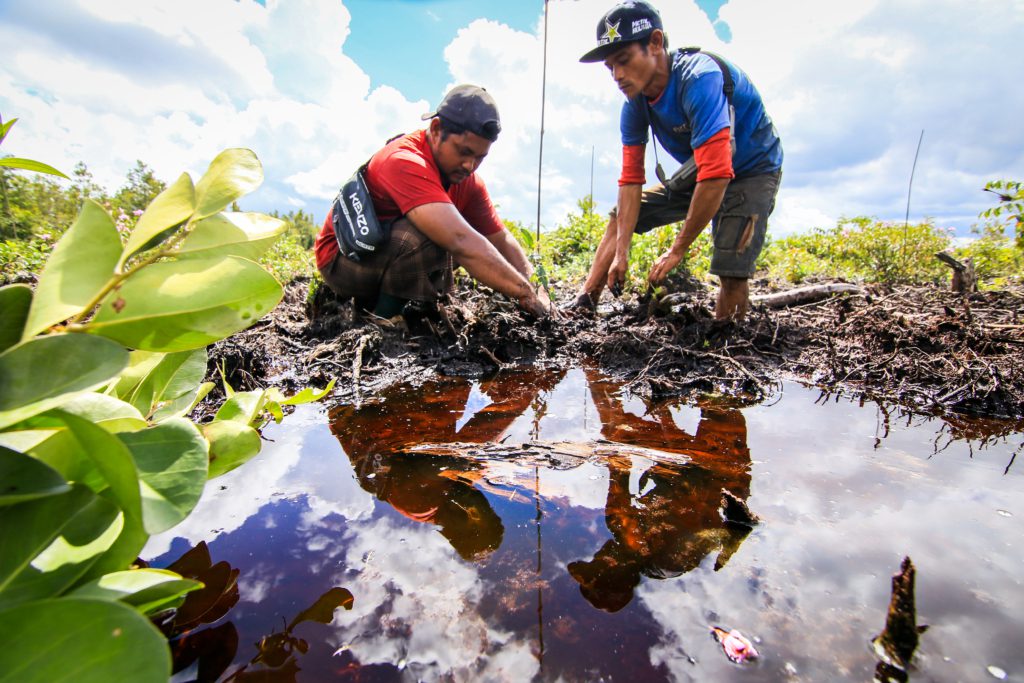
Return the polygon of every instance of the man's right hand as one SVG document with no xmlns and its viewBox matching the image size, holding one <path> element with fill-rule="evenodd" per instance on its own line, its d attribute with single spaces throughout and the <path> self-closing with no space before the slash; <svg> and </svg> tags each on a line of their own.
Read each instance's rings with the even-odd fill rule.
<svg viewBox="0 0 1024 683">
<path fill-rule="evenodd" d="M 536 293 L 532 293 L 528 296 L 521 297 L 518 302 L 519 306 L 526 312 L 537 319 L 543 319 L 549 317 L 556 319 L 561 319 L 562 315 L 560 311 L 553 306 L 547 293 L 542 287 Z"/>
</svg>

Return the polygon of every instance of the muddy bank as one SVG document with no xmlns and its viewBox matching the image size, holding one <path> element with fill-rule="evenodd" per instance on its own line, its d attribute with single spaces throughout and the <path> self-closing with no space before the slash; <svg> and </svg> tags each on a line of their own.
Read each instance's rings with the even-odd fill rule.
<svg viewBox="0 0 1024 683">
<path fill-rule="evenodd" d="M 310 298 L 308 282 L 292 282 L 281 304 L 253 328 L 211 348 L 211 369 L 222 361 L 235 387 L 322 385 L 337 377 L 336 401 L 368 396 L 391 384 L 438 374 L 477 377 L 527 363 L 561 368 L 586 364 L 628 381 L 629 391 L 653 398 L 691 396 L 717 391 L 756 401 L 772 396 L 783 379 L 795 379 L 832 391 L 842 391 L 927 412 L 1022 419 L 1024 410 L 1024 293 L 1012 291 L 985 292 L 962 296 L 933 287 L 869 286 L 858 292 L 775 310 L 755 303 L 744 325 L 720 324 L 713 320 L 714 289 L 691 280 L 678 280 L 668 303 L 633 297 L 603 302 L 596 315 L 570 318 L 558 323 L 533 321 L 522 315 L 510 301 L 465 283 L 438 310 L 389 321 L 355 319 L 350 304 L 338 301 L 322 290 Z M 767 291 L 765 282 L 752 288 Z M 569 291 L 557 295 L 568 301 Z"/>
</svg>

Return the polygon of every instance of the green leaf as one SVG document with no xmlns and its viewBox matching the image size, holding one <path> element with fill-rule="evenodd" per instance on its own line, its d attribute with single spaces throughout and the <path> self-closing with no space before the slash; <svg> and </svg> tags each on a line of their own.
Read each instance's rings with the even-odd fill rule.
<svg viewBox="0 0 1024 683">
<path fill-rule="evenodd" d="M 201 495 L 207 478 L 208 446 L 200 431 L 188 420 L 175 418 L 150 429 L 119 435 L 130 450 L 144 485 L 142 491 L 142 507 L 144 527 L 148 533 L 155 534 L 167 530 L 182 521 L 193 510 Z"/>
<path fill-rule="evenodd" d="M 112 503 L 101 497 L 93 496 L 90 501 L 62 526 L 58 535 L 44 550 L 36 554 L 0 595 L 0 610 L 29 601 L 53 597 L 63 593 L 85 574 L 112 545 L 122 531 L 124 517 Z"/>
<path fill-rule="evenodd" d="M 32 299 L 32 291 L 29 286 L 21 284 L 14 284 L 0 287 L 0 353 L 17 343 L 22 337 Z"/>
<path fill-rule="evenodd" d="M 70 487 L 61 475 L 55 470 L 31 456 L 0 446 L 0 507 L 35 499 L 61 494 L 70 491 Z"/>
<path fill-rule="evenodd" d="M 85 486 L 74 484 L 67 493 L 37 499 L 6 507 L 0 517 L 0 595 L 5 601 L 12 598 L 6 592 L 7 587 L 28 567 L 30 563 L 62 534 L 64 527 L 70 524 L 74 518 L 88 508 L 97 497 Z"/>
<path fill-rule="evenodd" d="M 191 393 L 201 383 L 206 371 L 207 350 L 203 347 L 192 351 L 185 351 L 167 354 L 138 351 L 132 352 L 129 367 L 121 376 L 113 388 L 113 393 L 131 404 L 144 415 L 151 415 L 161 404 Z"/>
<path fill-rule="evenodd" d="M 69 597 L 116 601 L 120 601 L 133 606 L 142 613 L 151 613 L 175 604 L 184 594 L 204 587 L 201 582 L 183 578 L 175 572 L 161 569 L 143 568 L 110 573 L 78 587 L 70 593 Z"/>
<path fill-rule="evenodd" d="M 228 472 L 243 464 L 259 453 L 261 446 L 260 436 L 256 430 L 241 422 L 229 421 L 215 421 L 202 427 L 203 434 L 210 443 L 210 453 L 208 478 L 212 479 Z"/>
<path fill-rule="evenodd" d="M 205 382 L 196 387 L 193 392 L 183 395 L 163 405 L 152 414 L 152 421 L 159 423 L 172 418 L 182 417 L 192 412 L 195 408 L 212 390 L 216 385 L 212 382 Z"/>
<path fill-rule="evenodd" d="M 113 681 L 131 681 L 135 683 L 167 683 L 171 674 L 171 659 L 165 638 L 149 620 L 130 607 L 117 602 L 73 598 L 64 598 L 25 604 L 0 613 L 0 632 L 5 634 L 4 648 L 0 648 L 0 683 L 109 683 Z"/>
<path fill-rule="evenodd" d="M 15 168 L 53 175 L 68 179 L 68 176 L 53 167 L 41 162 L 27 159 L 11 157 L 0 158 L 0 167 L 6 167 Z"/>
<path fill-rule="evenodd" d="M 307 387 L 296 394 L 286 399 L 280 401 L 281 405 L 299 405 L 319 401 L 330 393 L 335 384 L 336 380 L 332 379 L 328 385 L 321 391 L 311 387 Z"/>
<path fill-rule="evenodd" d="M 0 428 L 8 426 L 56 406 L 69 399 L 76 392 L 90 391 L 104 384 L 124 368 L 128 360 L 128 352 L 121 345 L 105 339 L 83 334 L 61 334 L 42 337 L 23 342 L 0 354 L 0 385 L 5 389 L 0 395 Z"/>
<path fill-rule="evenodd" d="M 97 485 L 96 490 L 101 490 L 124 511 L 124 527 L 114 544 L 86 573 L 85 578 L 89 579 L 111 571 L 123 570 L 134 560 L 148 539 L 143 525 L 140 477 L 130 450 L 120 439 L 88 421 L 71 414 L 54 411 L 67 425 L 78 447 L 93 463 L 97 475 L 85 479 L 88 484 L 98 480 L 103 485 Z"/>
<path fill-rule="evenodd" d="M 0 144 L 5 139 L 14 123 L 18 121 L 18 118 L 14 118 L 4 123 L 0 120 Z"/>
<path fill-rule="evenodd" d="M 128 518 L 141 519 L 141 497 L 139 485 L 139 474 L 131 452 L 122 440 L 89 421 L 69 413 L 55 411 L 65 423 L 83 451 L 92 461 L 98 472 L 109 487 L 111 496 Z"/>
<path fill-rule="evenodd" d="M 183 173 L 176 182 L 158 195 L 149 205 L 139 220 L 127 241 L 116 267 L 120 268 L 134 254 L 145 248 L 151 248 L 161 241 L 153 239 L 162 235 L 164 240 L 174 233 L 172 229 L 185 223 L 192 217 L 196 207 L 196 189 L 193 185 L 191 177 L 187 173 Z"/>
<path fill-rule="evenodd" d="M 215 415 L 215 419 L 221 421 L 233 421 L 248 425 L 252 424 L 261 416 L 266 402 L 267 390 L 255 390 L 246 392 L 236 392 L 223 404 Z"/>
<path fill-rule="evenodd" d="M 26 340 L 54 325 L 78 313 L 97 296 L 113 277 L 122 246 L 115 226 L 108 213 L 95 200 L 87 199 L 75 222 L 59 241 L 42 272 L 34 297 L 22 338 Z"/>
<path fill-rule="evenodd" d="M 284 292 L 275 278 L 252 261 L 230 256 L 219 258 L 155 263 L 130 276 L 117 292 L 107 298 L 87 328 L 89 332 L 114 339 L 132 348 L 169 352 L 200 348 L 249 327 L 277 305 Z"/>
<path fill-rule="evenodd" d="M 223 151 L 212 161 L 207 171 L 196 185 L 197 218 L 204 218 L 220 212 L 234 201 L 259 187 L 263 179 L 262 166 L 254 153 L 248 149 L 235 148 Z"/>
<path fill-rule="evenodd" d="M 234 255 L 257 261 L 287 229 L 287 224 L 282 220 L 259 213 L 223 212 L 208 217 L 196 223 L 188 236 L 174 254 L 180 258 L 204 258 L 213 256 Z"/>
<path fill-rule="evenodd" d="M 61 406 L 60 410 L 79 416 L 100 426 L 107 432 L 114 433 L 129 431 L 133 432 L 146 428 L 148 424 L 141 413 L 129 403 L 104 394 L 91 392 L 76 396 Z"/>
</svg>

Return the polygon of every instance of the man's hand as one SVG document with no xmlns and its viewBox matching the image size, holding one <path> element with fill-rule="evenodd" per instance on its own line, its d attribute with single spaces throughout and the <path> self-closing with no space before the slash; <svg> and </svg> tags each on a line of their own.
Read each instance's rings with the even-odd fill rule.
<svg viewBox="0 0 1024 683">
<path fill-rule="evenodd" d="M 561 319 L 561 312 L 553 306 L 546 291 L 541 287 L 536 293 L 521 297 L 518 301 L 519 306 L 529 314 L 538 319 L 543 319 L 549 317 L 556 319 Z"/>
<path fill-rule="evenodd" d="M 617 253 L 609 269 L 607 279 L 607 285 L 612 293 L 616 296 L 621 295 L 628 271 L 628 254 L 623 254 Z"/>
<path fill-rule="evenodd" d="M 671 271 L 674 268 L 682 261 L 684 251 L 675 249 L 675 247 L 671 247 L 658 257 L 652 266 L 648 278 L 649 282 L 656 285 L 663 281 Z"/>
</svg>

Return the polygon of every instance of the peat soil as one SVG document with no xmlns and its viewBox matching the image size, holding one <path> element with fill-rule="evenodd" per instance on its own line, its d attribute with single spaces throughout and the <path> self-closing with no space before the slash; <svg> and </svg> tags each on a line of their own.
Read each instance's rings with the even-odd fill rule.
<svg viewBox="0 0 1024 683">
<path fill-rule="evenodd" d="M 934 286 L 869 285 L 856 292 L 778 309 L 755 303 L 743 324 L 720 324 L 713 319 L 714 288 L 680 276 L 670 284 L 671 298 L 655 302 L 645 297 L 605 298 L 595 314 L 567 316 L 561 321 L 536 321 L 521 313 L 509 300 L 464 280 L 436 311 L 411 313 L 389 320 L 359 318 L 324 287 L 310 298 L 306 281 L 291 282 L 280 305 L 251 329 L 213 346 L 210 355 L 211 377 L 218 377 L 221 364 L 234 388 L 250 389 L 274 384 L 288 391 L 337 379 L 332 400 L 342 402 L 365 400 L 389 385 L 441 375 L 479 377 L 525 365 L 568 368 L 587 364 L 626 382 L 630 393 L 654 400 L 719 393 L 751 401 L 766 400 L 781 390 L 781 380 L 795 380 L 821 388 L 825 393 L 844 393 L 943 417 L 955 427 L 959 416 L 1003 418 L 1007 432 L 1024 430 L 1024 291 L 990 291 L 960 295 Z M 754 281 L 751 294 L 768 293 L 770 283 Z M 556 291 L 556 299 L 568 302 L 573 294 Z M 975 420 L 962 420 L 962 430 L 970 431 Z"/>
</svg>

